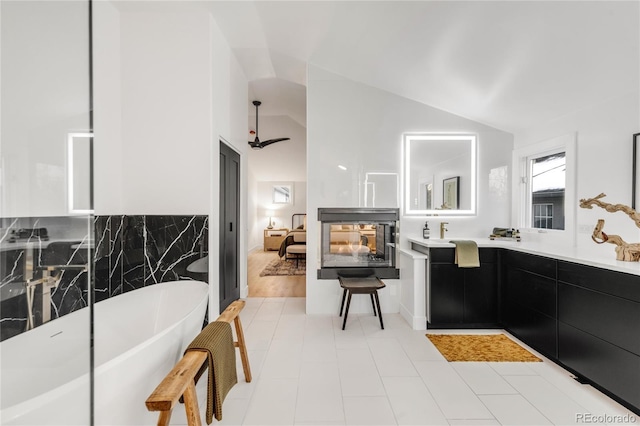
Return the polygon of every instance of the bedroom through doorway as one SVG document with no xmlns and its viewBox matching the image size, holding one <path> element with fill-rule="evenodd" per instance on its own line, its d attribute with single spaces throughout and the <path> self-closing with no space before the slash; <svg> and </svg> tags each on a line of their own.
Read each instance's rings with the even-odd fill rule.
<svg viewBox="0 0 640 426">
<path fill-rule="evenodd" d="M 306 213 L 292 214 L 290 227 L 273 227 L 271 222 L 263 231 L 263 250 L 253 250 L 248 257 L 248 279 L 249 297 L 306 297 Z"/>
</svg>

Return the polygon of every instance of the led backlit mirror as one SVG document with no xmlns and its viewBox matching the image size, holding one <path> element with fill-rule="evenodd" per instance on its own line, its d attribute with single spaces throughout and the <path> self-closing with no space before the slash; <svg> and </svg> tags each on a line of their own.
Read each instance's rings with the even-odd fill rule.
<svg viewBox="0 0 640 426">
<path fill-rule="evenodd" d="M 477 139 L 475 135 L 463 134 L 405 134 L 404 139 L 404 215 L 474 215 L 476 211 L 476 147 Z"/>
</svg>

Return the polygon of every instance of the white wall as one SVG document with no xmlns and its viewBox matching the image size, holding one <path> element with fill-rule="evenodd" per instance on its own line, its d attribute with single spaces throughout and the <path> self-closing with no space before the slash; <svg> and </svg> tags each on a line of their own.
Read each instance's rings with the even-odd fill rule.
<svg viewBox="0 0 640 426">
<path fill-rule="evenodd" d="M 84 2 L 0 2 L 1 55 L 1 82 L 2 94 L 0 140 L 0 212 L 3 217 L 67 216 L 67 133 L 85 131 L 90 130 L 89 113 L 90 102 L 89 89 L 89 59 L 88 4 Z"/>
<path fill-rule="evenodd" d="M 210 192 L 212 187 L 209 176 L 210 158 L 212 100 L 210 21 L 206 14 L 194 12 L 143 11 L 121 14 L 122 108 L 122 144 L 123 204 L 126 214 L 208 214 Z"/>
<path fill-rule="evenodd" d="M 510 167 L 513 135 L 441 110 L 344 78 L 310 65 L 308 75 L 307 110 L 308 226 L 307 313 L 334 313 L 339 305 L 340 290 L 336 280 L 316 280 L 315 270 L 319 264 L 318 246 L 319 242 L 317 211 L 318 207 L 352 207 L 361 205 L 363 176 L 368 172 L 392 172 L 402 176 L 401 153 L 402 134 L 406 132 L 469 132 L 478 134 L 478 215 L 471 218 L 447 218 L 451 236 L 471 237 L 488 235 L 493 227 L 508 224 L 510 219 L 510 181 L 504 176 L 505 190 L 490 189 L 490 170 L 500 167 Z M 399 312 L 398 285 L 397 280 L 385 280 L 387 287 L 381 294 L 382 311 Z M 401 245 L 405 245 L 406 235 L 420 234 L 425 218 L 403 217 L 400 225 Z M 354 307 L 354 311 L 368 312 L 369 306 L 364 302 Z M 444 217 L 429 219 L 433 230 Z M 339 164 L 346 166 L 346 171 L 338 169 Z"/>
<path fill-rule="evenodd" d="M 220 210 L 219 177 L 219 139 L 221 139 L 240 154 L 241 166 L 240 227 L 243 231 L 239 243 L 239 265 L 240 297 L 246 297 L 248 293 L 247 278 L 248 230 L 248 190 L 249 186 L 248 169 L 248 146 L 246 142 L 248 109 L 246 100 L 248 96 L 248 83 L 240 65 L 232 52 L 217 23 L 210 16 L 210 34 L 212 42 L 212 65 L 213 95 L 212 99 L 214 112 L 212 130 L 213 135 L 210 170 L 212 185 L 210 211 L 210 274 L 209 281 L 212 285 L 209 309 L 209 318 L 216 318 L 218 314 L 219 296 L 217 284 L 219 280 L 219 227 L 218 214 Z"/>
<path fill-rule="evenodd" d="M 221 139 L 241 154 L 241 173 L 240 228 L 243 232 L 240 238 L 239 256 L 241 296 L 246 295 L 247 212 L 248 202 L 246 197 L 248 184 L 246 145 L 247 121 L 247 80 L 218 26 L 208 12 L 197 4 L 152 2 L 137 2 L 98 6 L 93 17 L 96 21 L 94 37 L 104 50 L 95 51 L 95 130 L 98 155 L 95 159 L 97 214 L 210 215 L 210 318 L 217 318 L 219 301 L 218 284 L 219 143 Z"/>
<path fill-rule="evenodd" d="M 95 110 L 94 117 L 95 136 L 94 141 L 94 185 L 95 191 L 94 210 L 97 215 L 118 215 L 125 214 L 123 203 L 123 178 L 122 107 L 122 82 L 120 13 L 110 1 L 93 2 L 93 89 Z"/>
<path fill-rule="evenodd" d="M 614 204 L 631 204 L 632 159 L 632 134 L 640 132 L 640 93 L 637 86 L 629 88 L 630 93 L 613 98 L 605 102 L 588 106 L 579 111 L 564 116 L 516 134 L 515 139 L 515 149 L 522 149 L 546 140 L 571 133 L 577 135 L 577 179 L 576 198 L 564 202 L 578 205 L 579 199 L 596 197 L 601 192 L 607 195 L 602 201 Z M 615 256 L 614 246 L 610 244 L 597 245 L 591 239 L 591 233 L 598 219 L 606 219 L 604 231 L 608 234 L 619 234 L 626 242 L 634 243 L 640 241 L 640 232 L 633 221 L 622 212 L 609 213 L 597 206 L 590 210 L 578 208 L 576 213 L 577 221 L 576 233 L 523 234 L 523 239 L 532 241 L 572 246 L 574 239 L 577 247 L 600 253 L 607 257 Z M 579 232 L 582 225 L 587 231 Z"/>
</svg>

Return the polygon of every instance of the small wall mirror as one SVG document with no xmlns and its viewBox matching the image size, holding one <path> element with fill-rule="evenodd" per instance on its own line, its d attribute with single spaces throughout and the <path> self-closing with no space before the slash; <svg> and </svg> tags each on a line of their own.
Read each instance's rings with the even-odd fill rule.
<svg viewBox="0 0 640 426">
<path fill-rule="evenodd" d="M 77 133 L 69 133 L 67 137 L 67 157 L 68 209 L 70 214 L 86 214 L 93 213 L 93 200 L 92 187 L 93 183 L 92 174 L 92 151 L 93 135 L 89 132 L 79 132 Z"/>
<path fill-rule="evenodd" d="M 279 184 L 273 186 L 273 195 L 272 202 L 275 204 L 293 204 L 293 186 L 290 184 Z"/>
<path fill-rule="evenodd" d="M 388 207 L 399 208 L 398 185 L 399 177 L 397 173 L 385 172 L 367 172 L 365 175 L 363 196 L 364 202 L 364 207 Z"/>
<path fill-rule="evenodd" d="M 404 187 L 404 215 L 474 215 L 476 211 L 476 147 L 477 139 L 475 135 L 463 134 L 406 134 L 404 138 L 404 170 L 405 174 Z"/>
</svg>

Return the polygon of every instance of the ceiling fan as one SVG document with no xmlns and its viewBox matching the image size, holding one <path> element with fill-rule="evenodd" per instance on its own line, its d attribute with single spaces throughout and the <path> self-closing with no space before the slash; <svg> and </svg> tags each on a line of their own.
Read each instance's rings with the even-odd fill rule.
<svg viewBox="0 0 640 426">
<path fill-rule="evenodd" d="M 282 138 L 272 139 L 261 142 L 258 136 L 258 108 L 262 103 L 259 101 L 255 100 L 251 103 L 256 106 L 256 123 L 255 132 L 256 136 L 254 140 L 247 143 L 254 149 L 261 149 L 271 144 L 282 141 L 288 140 L 291 138 Z"/>
</svg>

